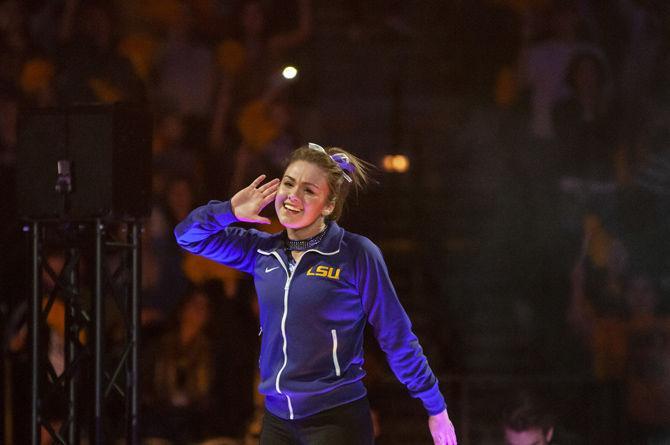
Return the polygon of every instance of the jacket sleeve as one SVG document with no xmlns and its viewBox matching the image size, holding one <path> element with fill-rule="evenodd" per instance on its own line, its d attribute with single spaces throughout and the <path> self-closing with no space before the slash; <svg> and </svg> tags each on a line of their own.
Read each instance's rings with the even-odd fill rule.
<svg viewBox="0 0 670 445">
<path fill-rule="evenodd" d="M 211 201 L 207 204 L 195 209 L 182 221 L 175 227 L 174 232 L 178 244 L 187 251 L 213 260 L 247 273 L 253 273 L 256 251 L 261 240 L 269 235 L 253 229 L 249 230 L 238 227 L 227 227 L 238 221 L 233 214 L 230 202 Z"/>
<path fill-rule="evenodd" d="M 440 391 L 438 381 L 431 369 L 416 336 L 412 331 L 411 323 L 398 298 L 389 276 L 387 268 L 379 248 L 370 241 L 363 237 L 363 248 L 356 256 L 356 260 L 359 291 L 362 298 L 363 306 L 376 338 L 385 354 L 392 370 L 401 383 L 406 386 L 411 396 L 420 399 L 429 415 L 440 414 L 447 406 Z"/>
</svg>

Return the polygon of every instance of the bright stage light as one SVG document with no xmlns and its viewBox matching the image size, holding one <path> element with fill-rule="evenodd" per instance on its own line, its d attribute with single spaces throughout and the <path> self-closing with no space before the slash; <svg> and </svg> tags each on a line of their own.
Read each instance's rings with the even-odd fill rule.
<svg viewBox="0 0 670 445">
<path fill-rule="evenodd" d="M 297 76 L 298 72 L 297 68 L 296 68 L 292 66 L 287 66 L 282 70 L 282 75 L 285 79 L 289 80 L 293 79 Z"/>
<path fill-rule="evenodd" d="M 404 173 L 408 171 L 410 163 L 408 157 L 404 155 L 395 155 L 397 156 L 393 156 L 393 162 L 392 160 L 393 166 L 395 171 L 399 173 Z"/>
<path fill-rule="evenodd" d="M 409 170 L 410 164 L 409 158 L 404 155 L 387 155 L 383 157 L 382 162 L 383 169 L 388 172 L 399 173 L 405 173 Z"/>
</svg>

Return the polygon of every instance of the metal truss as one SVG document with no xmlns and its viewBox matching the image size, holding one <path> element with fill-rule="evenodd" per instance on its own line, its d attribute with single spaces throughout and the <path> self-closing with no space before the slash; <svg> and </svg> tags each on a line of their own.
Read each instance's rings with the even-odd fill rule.
<svg viewBox="0 0 670 445">
<path fill-rule="evenodd" d="M 98 218 L 86 221 L 34 220 L 26 224 L 24 231 L 30 235 L 32 264 L 32 288 L 30 316 L 31 364 L 31 444 L 38 445 L 45 430 L 55 443 L 63 445 L 79 445 L 83 436 L 89 444 L 102 444 L 113 438 L 124 438 L 127 444 L 139 444 L 139 397 L 138 386 L 139 298 L 141 278 L 141 226 L 137 220 L 111 221 Z M 49 321 L 58 316 L 53 314 L 55 302 L 64 307 L 64 366 L 60 374 L 49 359 Z M 63 269 L 56 272 L 46 260 L 45 252 L 59 252 L 65 259 Z M 45 273 L 55 284 L 47 295 L 43 295 L 42 278 Z M 108 335 L 114 319 L 115 335 Z"/>
</svg>

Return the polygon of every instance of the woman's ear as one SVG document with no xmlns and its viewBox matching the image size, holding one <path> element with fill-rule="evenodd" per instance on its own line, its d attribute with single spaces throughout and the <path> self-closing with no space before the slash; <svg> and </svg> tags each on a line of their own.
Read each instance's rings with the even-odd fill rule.
<svg viewBox="0 0 670 445">
<path fill-rule="evenodd" d="M 324 207 L 321 213 L 322 213 L 322 216 L 327 217 L 332 213 L 335 207 L 335 200 L 331 200 L 328 205 L 324 206 Z"/>
</svg>

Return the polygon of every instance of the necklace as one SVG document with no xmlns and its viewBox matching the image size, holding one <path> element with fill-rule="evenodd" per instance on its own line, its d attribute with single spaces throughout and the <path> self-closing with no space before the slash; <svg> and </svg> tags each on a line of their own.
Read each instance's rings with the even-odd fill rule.
<svg viewBox="0 0 670 445">
<path fill-rule="evenodd" d="M 305 251 L 313 248 L 318 245 L 324 236 L 327 231 L 328 227 L 327 225 L 321 232 L 314 236 L 310 238 L 302 240 L 292 240 L 287 238 L 286 241 L 287 249 L 291 251 Z"/>
</svg>

